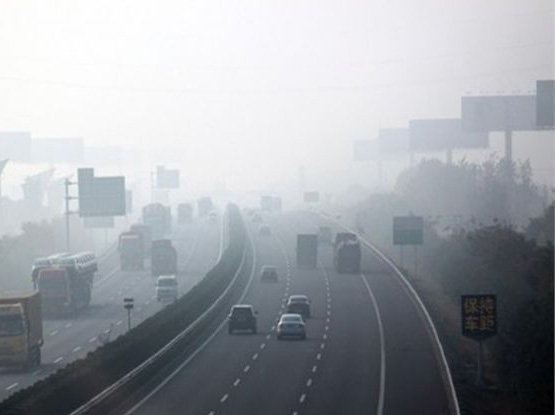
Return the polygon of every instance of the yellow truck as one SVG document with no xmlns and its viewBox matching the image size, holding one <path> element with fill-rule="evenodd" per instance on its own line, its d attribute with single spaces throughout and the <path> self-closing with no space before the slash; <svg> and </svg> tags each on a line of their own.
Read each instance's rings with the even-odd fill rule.
<svg viewBox="0 0 555 415">
<path fill-rule="evenodd" d="M 41 362 L 41 347 L 43 343 L 43 328 L 40 293 L 36 292 L 30 295 L 6 297 L 0 298 L 0 367 L 21 367 L 25 370 L 40 366 Z"/>
</svg>

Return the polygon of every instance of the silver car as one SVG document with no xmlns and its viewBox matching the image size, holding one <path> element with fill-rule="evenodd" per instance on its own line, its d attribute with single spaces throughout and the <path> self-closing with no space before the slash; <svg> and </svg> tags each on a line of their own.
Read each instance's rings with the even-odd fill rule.
<svg viewBox="0 0 555 415">
<path fill-rule="evenodd" d="M 306 338 L 306 333 L 305 322 L 300 314 L 283 314 L 280 319 L 277 326 L 277 337 L 279 341 L 285 337 L 298 337 L 303 340 L 307 339 Z"/>
</svg>

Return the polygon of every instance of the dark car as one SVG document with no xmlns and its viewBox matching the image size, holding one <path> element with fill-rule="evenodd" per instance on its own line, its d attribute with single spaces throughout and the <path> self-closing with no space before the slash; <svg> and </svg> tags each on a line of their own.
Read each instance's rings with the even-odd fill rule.
<svg viewBox="0 0 555 415">
<path fill-rule="evenodd" d="M 262 265 L 260 273 L 260 277 L 261 281 L 265 281 L 278 282 L 278 277 L 277 268 L 274 266 L 266 265 Z"/>
<path fill-rule="evenodd" d="M 257 334 L 257 325 L 256 312 L 251 305 L 234 305 L 231 309 L 231 311 L 228 317 L 228 331 L 230 334 L 234 332 L 234 330 L 250 330 L 253 334 Z"/>
<path fill-rule="evenodd" d="M 303 316 L 303 318 L 311 318 L 310 302 L 306 295 L 291 295 L 287 303 L 287 313 L 299 314 Z"/>
</svg>

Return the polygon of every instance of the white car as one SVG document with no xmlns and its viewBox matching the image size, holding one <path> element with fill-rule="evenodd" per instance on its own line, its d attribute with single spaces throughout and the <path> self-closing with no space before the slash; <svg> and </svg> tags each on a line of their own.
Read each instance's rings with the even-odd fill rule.
<svg viewBox="0 0 555 415">
<path fill-rule="evenodd" d="M 279 341 L 285 337 L 298 337 L 303 340 L 307 339 L 306 338 L 306 332 L 305 323 L 301 315 L 297 314 L 288 313 L 281 316 L 277 326 L 277 337 Z"/>
<path fill-rule="evenodd" d="M 156 285 L 156 296 L 158 301 L 163 302 L 172 302 L 177 300 L 178 296 L 178 284 L 177 279 L 175 275 L 162 275 L 157 278 Z"/>
</svg>

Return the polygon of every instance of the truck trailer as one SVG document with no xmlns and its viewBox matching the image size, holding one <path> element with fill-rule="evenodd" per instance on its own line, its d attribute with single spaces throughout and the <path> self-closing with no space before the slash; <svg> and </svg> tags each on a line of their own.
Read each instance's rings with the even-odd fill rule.
<svg viewBox="0 0 555 415">
<path fill-rule="evenodd" d="M 152 241 L 151 258 L 151 272 L 152 276 L 157 277 L 163 275 L 177 275 L 177 251 L 173 246 L 171 240 L 167 239 L 161 239 Z"/>
<path fill-rule="evenodd" d="M 151 231 L 152 239 L 161 239 L 171 232 L 171 212 L 169 208 L 159 203 L 152 203 L 144 207 L 142 211 L 142 223 L 150 227 Z"/>
<path fill-rule="evenodd" d="M 361 255 L 361 246 L 358 238 L 354 233 L 337 233 L 334 245 L 334 264 L 335 270 L 339 273 L 360 273 Z"/>
<path fill-rule="evenodd" d="M 143 244 L 143 254 L 145 258 L 150 257 L 150 253 L 152 242 L 152 233 L 151 229 L 148 225 L 140 224 L 133 224 L 130 228 L 130 232 L 140 233 Z"/>
<path fill-rule="evenodd" d="M 181 226 L 183 226 L 192 223 L 193 217 L 193 207 L 191 204 L 187 203 L 180 203 L 177 207 L 177 224 Z"/>
<path fill-rule="evenodd" d="M 0 367 L 20 367 L 26 370 L 40 366 L 41 362 L 41 347 L 43 344 L 43 328 L 41 304 L 41 297 L 39 292 L 34 292 L 33 294 L 0 298 Z"/>
<path fill-rule="evenodd" d="M 119 239 L 118 248 L 120 259 L 121 270 L 132 270 L 143 269 L 144 265 L 144 245 L 141 233 L 134 231 L 127 231 L 120 234 Z"/>
</svg>

